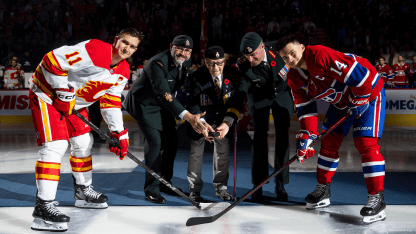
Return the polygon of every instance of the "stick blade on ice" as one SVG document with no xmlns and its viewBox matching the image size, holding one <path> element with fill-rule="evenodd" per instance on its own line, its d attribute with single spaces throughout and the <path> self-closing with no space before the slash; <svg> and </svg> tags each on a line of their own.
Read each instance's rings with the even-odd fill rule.
<svg viewBox="0 0 416 234">
<path fill-rule="evenodd" d="M 193 226 L 203 224 L 210 223 L 214 221 L 214 217 L 191 217 L 193 218 L 189 218 L 186 223 L 186 226 Z"/>
</svg>

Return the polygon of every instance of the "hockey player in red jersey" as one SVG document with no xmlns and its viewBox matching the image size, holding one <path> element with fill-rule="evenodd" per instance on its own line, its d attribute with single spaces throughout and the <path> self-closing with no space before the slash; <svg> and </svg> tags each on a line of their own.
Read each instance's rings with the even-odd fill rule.
<svg viewBox="0 0 416 234">
<path fill-rule="evenodd" d="M 23 69 L 17 66 L 17 62 L 16 60 L 12 60 L 11 62 L 11 66 L 7 68 L 6 69 L 4 73 L 4 80 L 5 88 L 8 89 L 16 89 L 23 88 L 23 83 L 22 85 L 24 78 L 24 73 Z"/>
<path fill-rule="evenodd" d="M 384 87 L 387 88 L 392 86 L 392 81 L 394 77 L 393 71 L 389 65 L 385 63 L 385 58 L 382 56 L 380 56 L 378 61 L 380 62 L 375 66 L 377 71 L 379 74 L 380 78 L 382 78 L 384 82 Z"/>
<path fill-rule="evenodd" d="M 404 57 L 400 55 L 398 58 L 399 63 L 393 65 L 392 68 L 394 74 L 393 83 L 395 88 L 409 88 L 409 81 L 410 69 L 410 65 L 406 63 L 404 63 Z"/>
<path fill-rule="evenodd" d="M 109 146 L 110 150 L 122 159 L 126 156 L 129 143 L 128 130 L 124 128 L 121 109 L 121 95 L 130 75 L 130 68 L 125 59 L 129 58 L 137 49 L 138 45 L 142 39 L 142 34 L 133 28 L 122 29 L 112 45 L 98 40 L 88 40 L 73 46 L 64 46 L 47 53 L 37 68 L 31 80 L 30 93 L 30 107 L 37 137 L 38 145 L 42 147 L 39 153 L 40 157 L 36 164 L 36 183 L 38 189 L 35 208 L 33 214 L 34 220 L 31 227 L 36 230 L 65 231 L 70 218 L 62 213 L 54 206 L 58 204 L 55 200 L 60 175 L 61 159 L 68 147 L 68 141 L 70 146 L 70 161 L 73 177 L 76 202 L 74 206 L 85 208 L 107 208 L 107 196 L 92 189 L 92 162 L 91 151 L 93 140 L 90 127 L 75 115 L 71 115 L 73 108 L 88 119 L 87 107 L 96 101 L 100 101 L 101 113 L 109 128 L 111 137 L 119 140 L 121 147 Z"/>
<path fill-rule="evenodd" d="M 306 47 L 298 42 L 292 34 L 280 39 L 276 45 L 276 50 L 290 68 L 287 76 L 287 80 L 292 92 L 302 130 L 296 135 L 298 160 L 302 162 L 305 159 L 314 155 L 315 150 L 308 146 L 319 134 L 317 130 L 318 124 L 316 98 L 331 104 L 327 112 L 323 126 L 324 132 L 349 112 L 350 116 L 343 123 L 322 139 L 320 151 L 318 155 L 317 177 L 318 183 L 315 191 L 305 197 L 306 209 L 315 209 L 329 205 L 331 179 L 335 172 L 339 161 L 339 147 L 352 126 L 353 130 L 354 143 L 361 155 L 363 172 L 368 192 L 368 202 L 361 210 L 360 214 L 364 217 L 363 221 L 367 223 L 385 219 L 385 204 L 383 194 L 385 167 L 384 159 L 380 152 L 378 141 L 381 137 L 384 124 L 385 94 L 383 82 L 374 67 L 366 59 L 358 57 L 352 54 L 345 54 L 320 45 Z"/>
</svg>

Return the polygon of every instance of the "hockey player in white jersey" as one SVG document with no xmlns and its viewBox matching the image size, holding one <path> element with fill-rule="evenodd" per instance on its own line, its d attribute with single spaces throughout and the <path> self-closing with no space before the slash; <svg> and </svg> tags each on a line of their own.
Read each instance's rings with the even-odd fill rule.
<svg viewBox="0 0 416 234">
<path fill-rule="evenodd" d="M 126 156 L 129 143 L 128 133 L 123 124 L 121 108 L 121 93 L 130 75 L 130 68 L 125 59 L 129 58 L 137 49 L 138 45 L 142 39 L 142 34 L 133 28 L 122 29 L 112 45 L 98 40 L 88 40 L 73 46 L 64 46 L 56 49 L 45 55 L 31 79 L 30 95 L 30 107 L 35 127 L 38 145 L 42 147 L 39 153 L 40 157 L 36 164 L 36 181 L 38 189 L 35 208 L 33 214 L 34 219 L 31 228 L 37 230 L 66 231 L 70 218 L 62 213 L 54 206 L 59 204 L 55 200 L 60 174 L 61 159 L 70 143 L 70 161 L 73 177 L 76 202 L 74 206 L 84 208 L 107 208 L 107 196 L 94 190 L 92 186 L 92 162 L 91 151 L 93 140 L 90 127 L 72 113 L 72 109 L 76 110 L 88 119 L 87 107 L 96 101 L 100 101 L 101 112 L 109 127 L 111 137 L 119 140 L 121 147 L 109 146 L 110 150 L 122 159 Z"/>
</svg>

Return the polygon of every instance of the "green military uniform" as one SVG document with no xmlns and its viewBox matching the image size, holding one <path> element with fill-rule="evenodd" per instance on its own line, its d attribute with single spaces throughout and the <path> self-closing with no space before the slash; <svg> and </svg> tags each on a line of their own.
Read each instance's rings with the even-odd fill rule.
<svg viewBox="0 0 416 234">
<path fill-rule="evenodd" d="M 145 147 L 144 152 L 146 165 L 160 175 L 166 180 L 170 182 L 173 176 L 173 166 L 177 151 L 178 139 L 176 131 L 176 123 L 175 118 L 179 119 L 179 115 L 185 111 L 184 107 L 175 97 L 175 92 L 181 88 L 185 83 L 188 75 L 188 70 L 191 65 L 191 60 L 185 61 L 180 69 L 174 62 L 169 49 L 154 56 L 148 61 L 140 78 L 133 83 L 126 97 L 125 104 L 126 110 L 134 117 L 145 137 Z M 156 179 L 150 174 L 146 172 L 146 179 L 144 188 L 146 193 L 155 194 L 160 194 L 160 181 Z M 186 45 L 192 44 L 192 39 L 186 36 L 177 36 L 187 39 Z"/>
<path fill-rule="evenodd" d="M 283 77 L 289 69 L 281 57 L 272 49 L 277 41 L 265 42 L 265 55 L 267 58 L 267 64 L 262 64 L 263 62 L 253 68 L 250 62 L 244 57 L 240 58 L 238 62 L 239 69 L 245 76 L 247 83 L 248 99 L 252 118 L 254 126 L 254 134 L 252 150 L 252 183 L 256 185 L 262 182 L 268 175 L 268 146 L 267 142 L 270 110 L 271 108 L 274 121 L 275 131 L 275 161 L 274 166 L 275 170 L 279 169 L 289 158 L 289 134 L 290 120 L 293 114 L 293 102 L 290 89 Z M 244 54 L 249 54 L 256 50 L 260 43 L 254 43 L 243 39 L 240 49 Z M 276 188 L 281 187 L 289 182 L 289 169 L 287 168 L 276 177 Z"/>
</svg>

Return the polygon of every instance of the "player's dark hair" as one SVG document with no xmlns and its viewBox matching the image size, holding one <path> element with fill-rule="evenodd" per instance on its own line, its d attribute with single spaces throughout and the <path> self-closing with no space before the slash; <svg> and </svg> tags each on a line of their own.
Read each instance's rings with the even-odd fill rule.
<svg viewBox="0 0 416 234">
<path fill-rule="evenodd" d="M 290 35 L 287 35 L 278 40 L 276 44 L 275 45 L 275 50 L 278 52 L 282 50 L 284 48 L 290 43 L 299 43 L 299 42 L 296 37 L 292 34 L 288 34 Z"/>
<path fill-rule="evenodd" d="M 381 59 L 385 60 L 386 59 L 382 56 L 379 56 L 378 60 L 379 59 L 380 60 Z"/>
<path fill-rule="evenodd" d="M 138 38 L 141 42 L 142 41 L 144 37 L 142 32 L 141 32 L 134 28 L 130 27 L 129 28 L 125 28 L 121 30 L 118 36 L 118 37 L 122 37 L 123 35 L 127 35 L 126 34 L 131 36 L 134 37 Z"/>
</svg>

